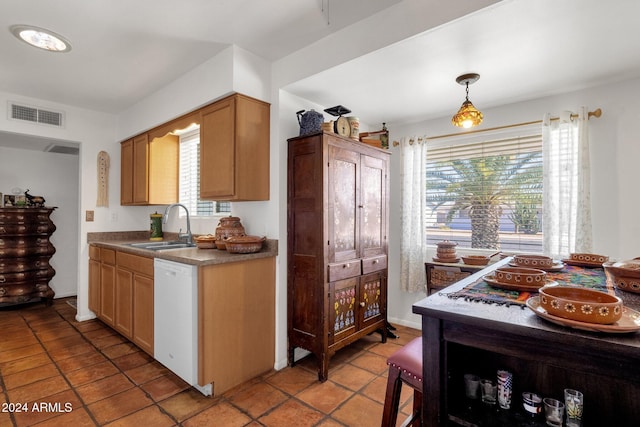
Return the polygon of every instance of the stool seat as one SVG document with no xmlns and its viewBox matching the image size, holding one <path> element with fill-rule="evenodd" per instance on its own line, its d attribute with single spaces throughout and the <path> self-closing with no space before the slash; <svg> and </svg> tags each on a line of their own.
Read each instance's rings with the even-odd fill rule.
<svg viewBox="0 0 640 427">
<path fill-rule="evenodd" d="M 414 339 L 390 356 L 387 361 L 389 368 L 385 400 L 383 412 L 382 427 L 390 427 L 395 426 L 397 417 L 402 384 L 405 383 L 414 389 L 413 414 L 403 425 L 419 425 L 421 416 L 422 392 L 423 388 L 422 339 L 423 338 L 419 337 Z"/>
</svg>

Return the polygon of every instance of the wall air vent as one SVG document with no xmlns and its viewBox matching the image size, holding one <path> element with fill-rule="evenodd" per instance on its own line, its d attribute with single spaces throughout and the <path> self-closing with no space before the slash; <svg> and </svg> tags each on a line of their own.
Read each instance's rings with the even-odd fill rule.
<svg viewBox="0 0 640 427">
<path fill-rule="evenodd" d="M 75 146 L 71 146 L 54 144 L 50 144 L 50 145 L 46 147 L 44 151 L 46 152 L 62 154 L 77 155 L 79 155 L 79 147 Z"/>
<path fill-rule="evenodd" d="M 19 120 L 58 127 L 64 127 L 64 113 L 62 112 L 42 109 L 37 107 L 22 105 L 13 102 L 9 102 L 10 106 L 9 111 L 10 115 L 9 118 L 15 120 Z"/>
</svg>

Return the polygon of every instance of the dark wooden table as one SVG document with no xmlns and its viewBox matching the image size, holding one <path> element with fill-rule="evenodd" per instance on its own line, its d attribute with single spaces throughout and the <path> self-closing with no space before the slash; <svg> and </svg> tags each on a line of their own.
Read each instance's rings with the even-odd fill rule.
<svg viewBox="0 0 640 427">
<path fill-rule="evenodd" d="M 584 392 L 584 407 L 583 426 L 640 426 L 640 331 L 622 334 L 589 332 L 557 325 L 540 318 L 526 307 L 498 305 L 449 298 L 445 294 L 459 290 L 491 271 L 509 262 L 509 257 L 413 305 L 413 312 L 422 316 L 424 394 L 423 392 L 423 426 L 491 426 L 544 425 L 543 418 L 529 419 L 522 409 L 521 392 L 534 391 L 543 396 L 563 400 L 563 388 L 573 388 Z M 499 410 L 465 398 L 463 376 L 467 372 L 494 379 L 497 369 L 506 369 L 513 373 L 514 382 L 511 410 Z M 640 295 L 617 291 L 628 307 L 640 311 Z"/>
</svg>

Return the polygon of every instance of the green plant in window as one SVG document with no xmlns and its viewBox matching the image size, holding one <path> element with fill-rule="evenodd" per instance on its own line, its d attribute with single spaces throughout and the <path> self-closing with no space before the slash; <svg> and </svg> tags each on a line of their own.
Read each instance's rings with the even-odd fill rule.
<svg viewBox="0 0 640 427">
<path fill-rule="evenodd" d="M 427 203 L 435 210 L 442 207 L 448 208 L 446 219 L 448 225 L 455 216 L 464 211 L 468 214 L 471 226 L 471 248 L 499 249 L 500 220 L 504 209 L 517 209 L 516 201 L 528 197 L 533 198 L 542 197 L 542 169 L 539 151 L 519 154 L 491 156 L 478 156 L 466 159 L 459 159 L 437 162 L 427 167 Z"/>
<path fill-rule="evenodd" d="M 538 216 L 539 214 L 538 204 L 530 200 L 516 200 L 514 210 L 509 214 L 509 218 L 514 224 L 517 232 L 528 234 L 535 234 L 541 231 L 541 222 Z"/>
</svg>

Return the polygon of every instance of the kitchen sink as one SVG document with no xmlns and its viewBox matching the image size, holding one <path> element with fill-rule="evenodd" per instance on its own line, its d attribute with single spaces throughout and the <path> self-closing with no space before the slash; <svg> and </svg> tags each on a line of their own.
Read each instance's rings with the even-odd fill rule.
<svg viewBox="0 0 640 427">
<path fill-rule="evenodd" d="M 163 250 L 176 249 L 193 247 L 197 246 L 194 244 L 190 244 L 180 241 L 159 241 L 155 242 L 148 242 L 132 243 L 127 245 L 138 248 L 156 251 Z"/>
</svg>

